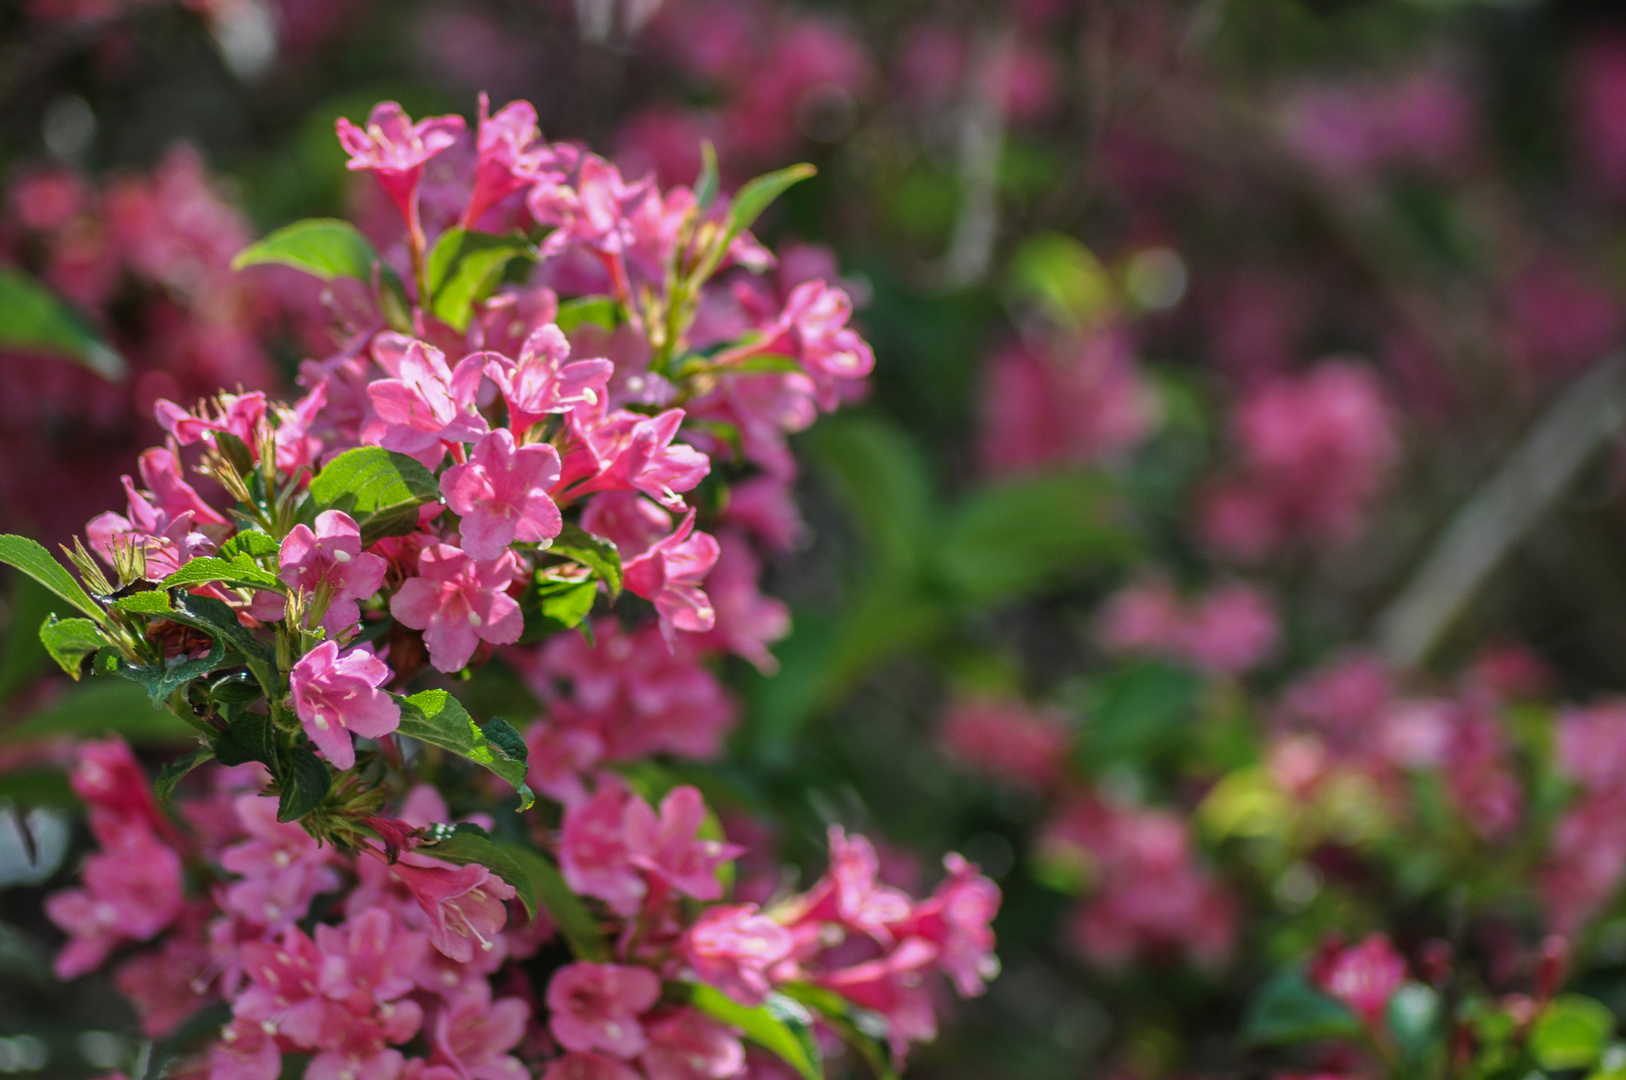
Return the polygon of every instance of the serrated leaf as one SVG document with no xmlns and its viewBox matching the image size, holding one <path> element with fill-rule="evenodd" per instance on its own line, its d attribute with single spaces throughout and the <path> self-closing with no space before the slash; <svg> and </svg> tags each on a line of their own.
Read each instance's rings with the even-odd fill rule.
<svg viewBox="0 0 1626 1080">
<path fill-rule="evenodd" d="M 588 296 L 560 302 L 554 321 L 561 331 L 568 334 L 583 325 L 590 324 L 606 330 L 614 330 L 618 324 L 619 309 L 611 298 L 600 296 Z"/>
<path fill-rule="evenodd" d="M 276 674 L 275 659 L 272 650 L 239 622 L 233 608 L 216 598 L 177 591 L 171 595 L 172 611 L 165 617 L 201 630 L 229 646 L 241 656 L 260 683 L 268 697 L 276 697 L 281 687 Z"/>
<path fill-rule="evenodd" d="M 1359 1036 L 1363 1029 L 1359 1017 L 1345 1005 L 1313 988 L 1298 971 L 1290 971 L 1282 974 L 1265 985 L 1251 1003 L 1244 1020 L 1241 1034 L 1244 1041 L 1256 1045 L 1277 1045 L 1332 1038 Z"/>
<path fill-rule="evenodd" d="M 622 590 L 622 565 L 618 549 L 610 541 L 594 536 L 573 523 L 566 522 L 548 549 L 549 553 L 570 559 L 591 570 L 606 584 L 612 601 L 618 598 Z"/>
<path fill-rule="evenodd" d="M 246 712 L 237 716 L 215 742 L 215 754 L 222 765 L 233 767 L 253 762 L 264 764 L 275 773 L 278 766 L 274 733 L 269 716 L 260 713 Z"/>
<path fill-rule="evenodd" d="M 40 544 L 26 537 L 10 534 L 0 535 L 0 562 L 18 568 L 103 627 L 107 624 L 107 615 L 91 598 L 69 572 Z"/>
<path fill-rule="evenodd" d="M 18 724 L 4 729 L 4 740 L 9 743 L 45 738 L 92 737 L 116 734 L 137 746 L 178 745 L 196 737 L 196 731 L 168 710 L 154 710 L 140 686 L 130 682 L 98 679 L 81 683 L 56 704 Z"/>
<path fill-rule="evenodd" d="M 806 1080 L 821 1080 L 823 1074 L 820 1054 L 813 1033 L 813 1016 L 804 1006 L 783 994 L 772 994 L 764 1005 L 754 1007 L 743 1005 L 706 983 L 685 984 L 689 1002 L 692 1006 L 741 1031 L 744 1037 L 780 1058 Z"/>
<path fill-rule="evenodd" d="M 128 372 L 123 358 L 96 334 L 80 316 L 42 284 L 10 268 L 0 268 L 0 346 L 21 351 L 39 351 L 70 357 L 102 377 L 114 381 L 121 381 Z"/>
<path fill-rule="evenodd" d="M 217 581 L 232 586 L 286 592 L 286 586 L 274 575 L 254 563 L 249 556 L 240 554 L 231 560 L 213 557 L 195 557 L 159 583 L 159 589 L 185 588 Z"/>
<path fill-rule="evenodd" d="M 166 803 L 170 801 L 176 787 L 183 778 L 195 768 L 214 758 L 214 749 L 209 746 L 201 746 L 173 760 L 163 767 L 154 781 L 154 791 L 158 798 Z"/>
<path fill-rule="evenodd" d="M 310 503 L 316 511 L 339 510 L 353 518 L 359 525 L 363 547 L 389 536 L 406 535 L 417 527 L 419 506 L 440 500 L 438 482 L 430 471 L 411 457 L 376 447 L 362 447 L 341 453 L 310 482 Z"/>
<path fill-rule="evenodd" d="M 278 822 L 294 822 L 319 807 L 327 796 L 331 785 L 331 768 L 308 747 L 295 745 L 283 757 L 278 774 L 280 789 Z"/>
<path fill-rule="evenodd" d="M 115 600 L 110 606 L 115 610 L 128 614 L 167 616 L 174 610 L 167 592 L 153 590 L 134 593 Z"/>
<path fill-rule="evenodd" d="M 253 530 L 245 530 L 234 536 L 223 544 L 217 553 L 218 557 L 230 561 L 242 554 L 252 559 L 278 555 L 280 551 L 280 543 L 267 533 Z"/>
<path fill-rule="evenodd" d="M 266 263 L 286 265 L 326 280 L 345 276 L 370 284 L 374 265 L 380 259 L 372 245 L 356 228 L 347 222 L 334 219 L 308 219 L 296 222 L 277 230 L 246 248 L 233 259 L 232 270 Z"/>
<path fill-rule="evenodd" d="M 546 909 L 574 954 L 579 959 L 601 962 L 610 958 L 611 952 L 598 923 L 566 883 L 558 867 L 549 856 L 532 848 L 508 843 L 500 845 L 525 873 L 542 907 Z"/>
<path fill-rule="evenodd" d="M 520 795 L 521 812 L 534 804 L 534 795 L 526 783 L 527 763 L 523 740 L 519 739 L 516 746 L 509 736 L 514 730 L 504 721 L 492 721 L 500 726 L 494 731 L 495 741 L 474 721 L 456 698 L 442 690 L 430 690 L 408 697 L 395 697 L 402 709 L 398 733 L 444 749 L 482 765 L 512 785 Z"/>
<path fill-rule="evenodd" d="M 522 238 L 498 236 L 454 228 L 443 233 L 430 253 L 426 267 L 431 313 L 460 332 L 466 330 L 474 302 L 485 298 L 500 280 L 503 270 L 512 259 L 529 255 L 531 250 Z"/>
<path fill-rule="evenodd" d="M 494 842 L 482 829 L 472 825 L 460 824 L 454 828 L 448 826 L 430 827 L 443 830 L 440 838 L 414 849 L 418 853 L 460 865 L 478 863 L 490 870 L 513 888 L 529 915 L 534 917 L 537 907 L 536 893 L 530 877 L 507 848 Z"/>
<path fill-rule="evenodd" d="M 817 171 L 813 165 L 802 163 L 755 178 L 741 187 L 732 200 L 729 210 L 725 245 L 743 232 L 749 230 L 767 207 L 793 185 L 815 175 Z"/>
<path fill-rule="evenodd" d="M 76 681 L 80 679 L 84 659 L 111 644 L 93 621 L 87 619 L 73 618 L 60 620 L 53 613 L 46 618 L 39 631 L 39 637 L 49 655 Z"/>
</svg>

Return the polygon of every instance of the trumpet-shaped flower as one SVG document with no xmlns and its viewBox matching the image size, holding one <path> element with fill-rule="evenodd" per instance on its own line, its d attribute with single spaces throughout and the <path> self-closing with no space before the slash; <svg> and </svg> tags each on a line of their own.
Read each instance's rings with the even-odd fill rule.
<svg viewBox="0 0 1626 1080">
<path fill-rule="evenodd" d="M 432 665 L 442 672 L 456 672 L 466 665 L 482 639 L 493 644 L 510 644 L 517 641 L 523 629 L 523 618 L 518 605 L 505 591 L 513 578 L 514 566 L 512 554 L 481 563 L 459 549 L 442 543 L 423 551 L 418 560 L 418 577 L 408 579 L 391 600 L 391 612 L 402 625 L 423 631 Z"/>
<path fill-rule="evenodd" d="M 427 160 L 454 145 L 466 125 L 462 117 L 451 115 L 426 119 L 414 124 L 397 103 L 384 101 L 373 108 L 363 128 L 342 117 L 335 122 L 340 143 L 350 155 L 349 170 L 371 172 L 399 209 L 404 219 L 416 227 L 417 194 Z"/>
<path fill-rule="evenodd" d="M 362 551 L 359 528 L 354 519 L 341 511 L 329 510 L 317 515 L 314 530 L 303 524 L 295 525 L 281 546 L 279 578 L 291 589 L 317 597 L 325 591 L 329 601 L 319 623 L 331 639 L 335 638 L 357 624 L 360 618 L 358 601 L 369 597 L 380 588 L 387 568 L 383 558 Z"/>
<path fill-rule="evenodd" d="M 378 689 L 392 677 L 387 665 L 369 652 L 359 648 L 340 658 L 336 641 L 324 641 L 299 660 L 292 669 L 290 680 L 295 710 L 308 737 L 336 769 L 350 769 L 356 761 L 350 732 L 375 739 L 394 731 L 400 723 L 400 708 L 388 695 Z"/>
<path fill-rule="evenodd" d="M 554 447 L 544 444 L 516 447 L 511 431 L 502 428 L 485 435 L 475 446 L 467 462 L 448 468 L 441 478 L 440 488 L 452 510 L 460 515 L 463 550 L 474 560 L 493 560 L 502 555 L 514 540 L 536 543 L 557 536 L 562 528 L 561 514 L 546 491 L 558 478 L 561 463 Z"/>
<path fill-rule="evenodd" d="M 654 972 L 645 968 L 578 961 L 556 971 L 549 984 L 545 1000 L 551 1013 L 549 1024 L 554 1036 L 564 1048 L 580 1052 L 602 1051 L 629 1060 L 643 1051 L 647 1040 L 639 1016 L 653 1007 L 660 996 L 660 981 Z"/>
</svg>

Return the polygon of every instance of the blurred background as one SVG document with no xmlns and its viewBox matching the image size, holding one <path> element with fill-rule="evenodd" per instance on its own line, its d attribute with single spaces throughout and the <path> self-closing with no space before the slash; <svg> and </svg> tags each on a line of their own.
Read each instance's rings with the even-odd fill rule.
<svg viewBox="0 0 1626 1080">
<path fill-rule="evenodd" d="M 1258 987 L 1336 933 L 1388 932 L 1420 973 L 1426 943 L 1446 939 L 1491 995 L 1527 991 L 1547 932 L 1574 942 L 1576 982 L 1619 1015 L 1626 1010 L 1626 805 L 1612 776 L 1588 782 L 1563 732 L 1622 709 L 1609 698 L 1626 686 L 1626 358 L 1626 13 L 1616 3 L 1444 0 L 8 0 L 0 25 L 0 529 L 64 541 L 117 498 L 134 453 L 159 439 L 151 404 L 237 386 L 288 390 L 299 360 L 327 353 L 330 297 L 292 271 L 227 269 L 249 239 L 302 216 L 347 216 L 384 233 L 392 212 L 367 178 L 347 173 L 332 124 L 393 98 L 416 117 L 530 99 L 548 139 L 583 139 L 633 175 L 690 184 L 713 142 L 725 186 L 802 159 L 820 168 L 762 222 L 799 276 L 840 276 L 878 358 L 869 398 L 799 441 L 805 521 L 779 522 L 789 546 L 767 581 L 794 616 L 765 673 L 737 661 L 725 671 L 743 715 L 727 759 L 709 767 L 782 824 L 761 842 L 812 862 L 826 822 L 842 821 L 886 843 L 887 875 L 909 883 L 954 848 L 1000 881 L 1002 974 L 982 1000 L 949 1007 L 942 1037 L 912 1063 L 919 1077 L 1246 1076 L 1333 1064 L 1272 1049 L 1258 1032 Z M 32 634 L 42 598 L 8 578 L 0 683 L 0 1073 L 71 1077 L 98 1074 L 140 1053 L 134 1018 L 107 984 L 54 982 L 40 894 L 66 879 L 83 844 L 59 776 L 65 756 L 37 736 L 116 705 L 51 677 Z M 41 286 L 71 319 L 39 314 Z"/>
</svg>

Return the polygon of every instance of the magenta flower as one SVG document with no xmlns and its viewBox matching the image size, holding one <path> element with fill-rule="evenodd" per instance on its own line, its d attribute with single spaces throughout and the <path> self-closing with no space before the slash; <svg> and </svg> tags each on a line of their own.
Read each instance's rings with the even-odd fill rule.
<svg viewBox="0 0 1626 1080">
<path fill-rule="evenodd" d="M 682 1008 L 647 1024 L 648 1043 L 640 1059 L 648 1080 L 728 1080 L 743 1073 L 745 1065 L 744 1049 L 740 1041 L 729 1028 L 694 1009 Z"/>
<path fill-rule="evenodd" d="M 356 759 L 350 732 L 375 739 L 395 731 L 400 721 L 400 708 L 390 696 L 378 689 L 392 677 L 388 666 L 370 652 L 359 648 L 340 658 L 336 641 L 324 641 L 297 662 L 289 676 L 295 710 L 308 737 L 336 769 L 351 769 Z"/>
<path fill-rule="evenodd" d="M 791 954 L 795 942 L 790 931 L 773 919 L 759 913 L 756 904 L 734 906 L 709 907 L 685 932 L 679 946 L 681 954 L 700 979 L 745 1005 L 756 1006 L 765 1000 L 771 988 L 768 972 Z"/>
<path fill-rule="evenodd" d="M 537 222 L 557 226 L 546 242 L 549 248 L 558 248 L 570 242 L 577 242 L 603 252 L 620 252 L 629 241 L 626 217 L 643 199 L 652 186 L 653 178 L 647 177 L 628 185 L 616 167 L 597 155 L 587 155 L 582 160 L 574 185 L 538 184 L 527 196 L 527 205 Z"/>
<path fill-rule="evenodd" d="M 642 1074 L 625 1062 L 603 1054 L 571 1052 L 549 1062 L 543 1074 L 542 1080 L 643 1080 Z"/>
<path fill-rule="evenodd" d="M 845 291 L 821 281 L 809 281 L 797 286 L 787 300 L 776 329 L 787 338 L 788 351 L 799 358 L 817 388 L 818 403 L 825 411 L 834 410 L 840 403 L 840 380 L 856 380 L 866 376 L 873 370 L 874 356 L 870 347 L 857 332 L 847 326 L 852 312 L 852 302 Z"/>
<path fill-rule="evenodd" d="M 963 998 L 982 994 L 986 982 L 998 975 L 998 961 L 993 952 L 995 941 L 990 925 L 999 908 L 1001 897 L 998 887 L 958 854 L 951 853 L 943 860 L 948 875 L 931 897 L 915 906 L 908 926 L 899 930 L 900 936 L 924 938 L 939 949 L 937 964 L 951 980 Z"/>
<path fill-rule="evenodd" d="M 584 481 L 570 493 L 575 497 L 601 490 L 638 489 L 669 509 L 681 509 L 684 505 L 679 493 L 693 489 L 710 471 L 709 457 L 690 446 L 672 443 L 685 415 L 682 409 L 672 409 L 651 418 L 622 409 L 594 421 L 578 410 L 572 416 L 572 428 L 579 437 L 566 455 L 560 489 Z"/>
<path fill-rule="evenodd" d="M 266 415 L 267 399 L 263 392 L 257 391 L 242 395 L 222 394 L 218 396 L 212 409 L 205 403 L 200 403 L 197 413 L 189 412 L 172 402 L 161 398 L 155 405 L 155 415 L 158 423 L 183 446 L 201 442 L 213 447 L 215 433 L 224 431 L 242 440 L 254 454 L 258 452 L 257 428 Z M 214 416 L 204 415 L 205 410 L 212 411 Z"/>
<path fill-rule="evenodd" d="M 1327 994 L 1345 1003 L 1375 1029 L 1379 1027 L 1389 1000 L 1406 979 L 1406 962 L 1384 933 L 1373 933 L 1358 945 L 1345 948 L 1331 946 L 1311 965 L 1310 981 Z"/>
<path fill-rule="evenodd" d="M 736 532 L 728 531 L 717 539 L 719 554 L 716 564 L 704 579 L 705 592 L 715 612 L 713 628 L 706 634 L 703 647 L 711 647 L 735 653 L 750 662 L 766 675 L 773 675 L 779 665 L 767 646 L 783 638 L 791 629 L 790 611 L 783 602 L 763 594 L 758 585 L 761 567 L 747 540 Z"/>
<path fill-rule="evenodd" d="M 331 509 L 316 516 L 315 531 L 303 524 L 296 525 L 283 542 L 281 549 L 279 578 L 291 589 L 320 600 L 324 594 L 328 599 L 320 624 L 330 638 L 336 638 L 360 622 L 358 601 L 371 596 L 381 587 L 387 566 L 379 556 L 363 552 L 358 525 L 348 514 Z"/>
<path fill-rule="evenodd" d="M 566 1049 L 582 1052 L 601 1051 L 626 1059 L 636 1057 L 646 1046 L 646 1036 L 638 1016 L 653 1007 L 660 995 L 660 982 L 655 973 L 645 968 L 577 961 L 560 969 L 551 977 L 545 1000 L 551 1013 L 549 1027 L 555 1037 Z"/>
<path fill-rule="evenodd" d="M 524 342 L 517 362 L 496 353 L 486 353 L 485 373 L 499 388 L 509 409 L 511 430 L 522 433 L 547 414 L 568 412 L 580 406 L 593 407 L 607 400 L 607 383 L 614 370 L 612 362 L 605 359 L 588 359 L 565 363 L 570 354 L 570 344 L 556 325 L 549 323 L 531 333 Z"/>
<path fill-rule="evenodd" d="M 632 865 L 627 832 L 624 826 L 626 806 L 630 798 L 618 784 L 606 783 L 587 801 L 565 808 L 559 854 L 561 871 L 572 890 L 604 901 L 618 914 L 629 917 L 635 914 L 646 891 L 645 882 Z"/>
<path fill-rule="evenodd" d="M 546 492 L 559 476 L 560 463 L 557 451 L 548 444 L 535 444 L 516 448 L 513 435 L 507 428 L 488 433 L 476 444 L 466 463 L 451 466 L 441 477 L 440 488 L 452 510 L 461 516 L 460 532 L 465 553 L 475 560 L 492 560 L 500 557 L 514 540 L 533 543 L 557 537 L 563 524 L 560 512 Z"/>
<path fill-rule="evenodd" d="M 483 375 L 481 354 L 465 357 L 454 370 L 448 368 L 442 351 L 415 339 L 400 360 L 398 378 L 377 380 L 366 388 L 377 418 L 362 431 L 363 441 L 412 456 L 432 469 L 444 458 L 444 442 L 473 442 L 487 432 L 487 424 L 474 405 Z"/>
<path fill-rule="evenodd" d="M 509 1053 L 522 1041 L 531 1008 L 521 999 L 511 997 L 492 1002 L 488 983 L 483 980 L 473 980 L 470 989 L 440 1011 L 435 1023 L 433 1043 L 436 1057 L 453 1065 L 460 1075 L 476 1080 L 527 1080 L 529 1074 L 524 1065 Z"/>
<path fill-rule="evenodd" d="M 140 475 L 159 511 L 173 519 L 191 511 L 193 524 L 200 529 L 228 524 L 226 518 L 208 504 L 184 478 L 179 461 L 169 449 L 154 447 L 141 454 L 138 463 Z"/>
<path fill-rule="evenodd" d="M 86 859 L 81 874 L 84 887 L 55 893 L 46 899 L 45 910 L 50 920 L 69 935 L 70 940 L 55 960 L 54 969 L 59 978 L 70 979 L 97 968 L 118 945 L 151 938 L 168 926 L 180 912 L 182 902 L 181 859 L 143 827 L 123 829 L 114 843 Z"/>
<path fill-rule="evenodd" d="M 741 846 L 714 839 L 703 839 L 699 835 L 707 820 L 707 810 L 700 792 L 690 785 L 673 788 L 662 800 L 658 820 L 653 809 L 641 798 L 630 799 L 624 811 L 624 826 L 631 864 L 695 900 L 716 900 L 722 897 L 722 884 L 717 876 L 718 867 L 745 851 Z"/>
<path fill-rule="evenodd" d="M 416 988 L 411 974 L 426 954 L 428 941 L 424 934 L 403 930 L 388 911 L 372 907 L 352 917 L 342 926 L 317 925 L 314 932 L 315 944 L 324 957 L 318 977 L 319 991 L 328 999 L 342 1003 L 356 1016 L 371 1012 L 378 1004 L 396 1001 Z"/>
<path fill-rule="evenodd" d="M 399 862 L 391 868 L 429 918 L 428 930 L 431 943 L 446 957 L 465 965 L 473 960 L 477 942 L 481 952 L 490 952 L 494 947 L 496 937 L 508 920 L 504 901 L 516 895 L 512 887 L 479 864 L 469 864 L 457 867 L 419 866 Z"/>
<path fill-rule="evenodd" d="M 794 923 L 835 922 L 886 943 L 894 940 L 893 928 L 908 919 L 911 913 L 911 899 L 900 891 L 879 883 L 879 860 L 871 842 L 862 836 L 848 837 L 838 825 L 829 828 L 830 865 L 826 876 L 810 890 L 790 921 Z"/>
<path fill-rule="evenodd" d="M 513 644 L 523 631 L 523 616 L 516 601 L 505 593 L 514 575 L 513 557 L 508 552 L 496 560 L 476 561 L 458 548 L 443 544 L 428 548 L 419 555 L 418 576 L 407 580 L 391 600 L 391 612 L 402 625 L 423 631 L 432 665 L 442 672 L 456 672 L 468 663 L 481 639 L 494 644 Z"/>
<path fill-rule="evenodd" d="M 222 908 L 251 922 L 274 928 L 305 918 L 314 896 L 338 888 L 341 880 L 332 865 L 335 856 L 332 847 L 322 845 L 296 824 L 277 821 L 277 798 L 241 795 L 230 803 L 236 823 L 246 835 L 220 852 L 220 865 L 242 879 L 227 885 L 219 896 Z"/>
<path fill-rule="evenodd" d="M 483 91 L 478 97 L 477 153 L 474 186 L 460 223 L 463 228 L 475 228 L 486 210 L 515 192 L 539 182 L 560 180 L 569 171 L 573 156 L 543 142 L 534 107 L 526 101 L 511 102 L 494 116 L 489 115 L 489 98 Z"/>
<path fill-rule="evenodd" d="M 452 115 L 429 118 L 414 124 L 397 103 L 385 102 L 374 106 L 363 129 L 342 116 L 336 122 L 336 130 L 341 143 L 352 159 L 346 164 L 350 170 L 372 172 L 415 233 L 418 229 L 417 196 L 426 161 L 455 144 L 466 125 L 461 116 Z"/>
<path fill-rule="evenodd" d="M 923 978 L 937 957 L 937 948 L 920 938 L 908 938 L 881 958 L 834 971 L 819 977 L 816 981 L 858 1005 L 879 1014 L 886 1019 L 887 1036 L 895 1063 L 901 1063 L 909 1043 L 929 1041 L 936 1037 L 936 1021 L 930 993 Z"/>
<path fill-rule="evenodd" d="M 637 557 L 627 562 L 624 568 L 624 583 L 628 591 L 653 601 L 660 616 L 662 629 L 669 637 L 673 629 L 694 632 L 710 631 L 715 623 L 715 612 L 708 596 L 701 586 L 721 554 L 717 542 L 710 534 L 694 532 L 695 513 L 692 509 L 678 528 Z"/>
</svg>

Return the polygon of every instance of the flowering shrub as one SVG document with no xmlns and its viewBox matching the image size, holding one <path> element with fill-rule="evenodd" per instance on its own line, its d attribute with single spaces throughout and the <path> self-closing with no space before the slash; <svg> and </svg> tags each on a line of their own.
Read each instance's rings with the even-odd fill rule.
<svg viewBox="0 0 1626 1080">
<path fill-rule="evenodd" d="M 69 676 L 128 679 L 197 732 L 197 746 L 149 780 L 119 738 L 81 745 L 71 777 L 97 845 L 77 885 L 48 897 L 46 914 L 69 936 L 54 969 L 70 979 L 116 959 L 115 981 L 181 1071 L 230 1080 L 273 1080 L 295 1059 L 310 1077 L 731 1077 L 747 1070 L 742 1037 L 804 1076 L 818 1076 L 827 1034 L 882 1063 L 935 1036 L 933 972 L 973 996 L 991 976 L 996 887 L 957 855 L 926 900 L 881 883 L 870 841 L 830 829 L 830 870 L 807 890 L 730 904 L 735 845 L 698 789 L 662 760 L 715 758 L 736 711 L 707 662 L 728 651 L 769 668 L 766 647 L 786 631 L 784 609 L 757 593 L 756 547 L 782 543 L 794 471 L 784 440 L 853 393 L 874 364 L 841 288 L 815 279 L 773 290 L 760 277 L 776 260 L 748 231 L 759 214 L 807 168 L 772 173 L 723 198 L 712 170 L 692 189 L 626 181 L 613 164 L 571 145 L 544 143 L 527 102 L 489 113 L 484 96 L 473 132 L 455 115 L 414 122 L 393 102 L 337 127 L 352 170 L 372 174 L 399 213 L 399 236 L 384 253 L 341 220 L 299 221 L 242 250 L 235 265 L 278 264 L 363 287 L 339 351 L 300 366 L 301 398 L 284 405 L 259 392 L 222 392 L 194 406 L 157 401 L 165 444 L 144 452 L 122 509 L 97 516 L 69 552 L 78 580 L 34 541 L 0 537 L 0 559 L 29 574 L 78 614 L 48 618 L 40 637 Z M 547 714 L 522 730 L 499 716 L 476 722 L 444 678 L 478 684 L 499 666 L 532 685 Z M 184 1027 L 218 1001 L 222 1022 Z"/>
</svg>

